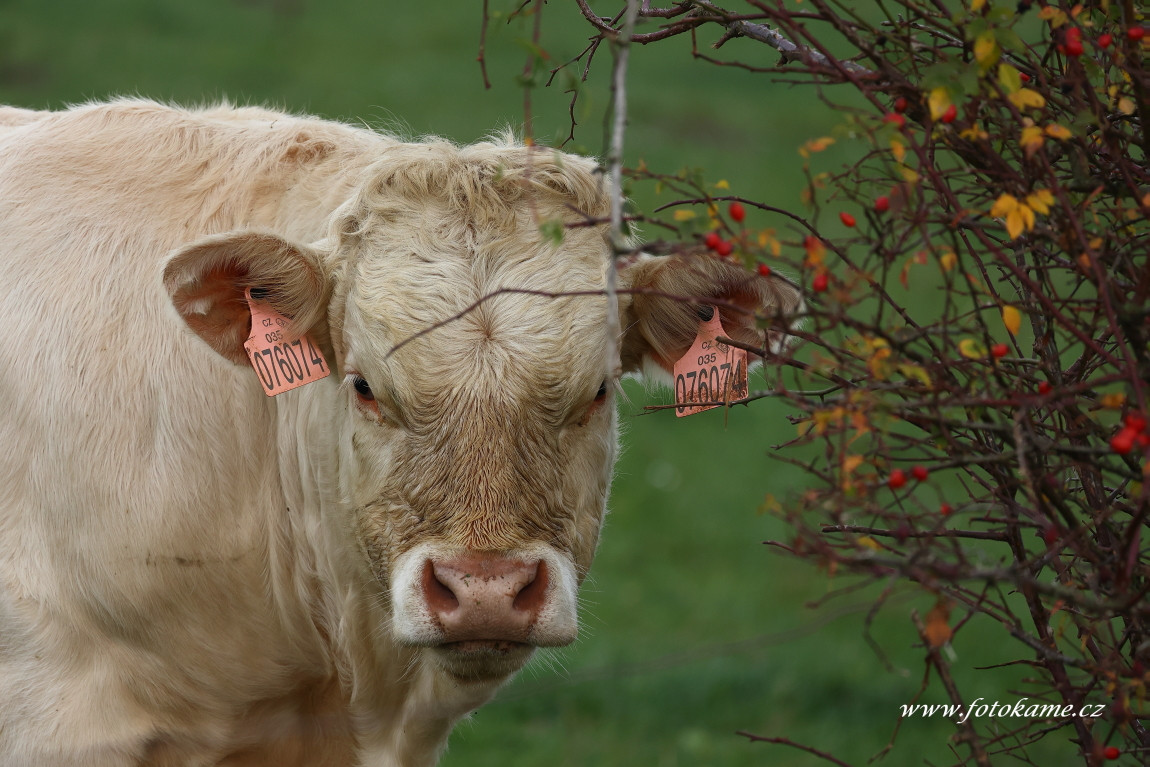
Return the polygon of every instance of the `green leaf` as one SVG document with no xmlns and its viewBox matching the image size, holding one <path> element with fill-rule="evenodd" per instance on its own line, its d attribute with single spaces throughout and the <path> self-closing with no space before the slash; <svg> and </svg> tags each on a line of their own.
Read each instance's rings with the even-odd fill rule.
<svg viewBox="0 0 1150 767">
<path fill-rule="evenodd" d="M 545 241 L 550 242 L 553 246 L 557 247 L 562 244 L 565 234 L 565 226 L 563 220 L 556 218 L 543 220 L 539 225 L 539 230 Z"/>
<path fill-rule="evenodd" d="M 995 36 L 1000 46 L 1005 50 L 1021 54 L 1026 54 L 1026 44 L 1018 34 L 1013 29 L 1005 28 L 997 28 L 995 31 Z"/>
</svg>

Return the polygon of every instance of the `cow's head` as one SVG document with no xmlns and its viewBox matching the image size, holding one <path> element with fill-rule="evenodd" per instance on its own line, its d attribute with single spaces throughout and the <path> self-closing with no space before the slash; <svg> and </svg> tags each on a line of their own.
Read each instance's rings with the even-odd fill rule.
<svg viewBox="0 0 1150 767">
<path fill-rule="evenodd" d="M 619 267 L 621 333 L 617 357 L 609 362 L 605 288 L 611 253 L 603 234 L 609 199 L 595 164 L 584 158 L 510 145 L 405 144 L 385 151 L 370 181 L 331 217 L 327 236 L 312 244 L 289 242 L 273 233 L 241 232 L 212 237 L 176 252 L 165 270 L 166 287 L 185 323 L 222 356 L 247 366 L 243 343 L 250 331 L 244 288 L 265 288 L 269 302 L 327 348 L 336 376 L 280 396 L 329 399 L 331 466 L 338 467 L 338 485 L 365 574 L 379 584 L 390 608 L 392 637 L 403 644 L 424 646 L 442 669 L 460 678 L 502 677 L 521 667 L 535 646 L 565 645 L 576 637 L 576 590 L 592 564 L 616 452 L 614 393 L 620 374 L 665 372 L 690 347 L 698 330 L 698 305 L 673 299 L 679 295 L 719 305 L 727 334 L 751 344 L 778 343 L 782 335 L 757 329 L 753 316 L 792 314 L 800 304 L 797 292 L 785 282 L 752 275 L 732 264 L 708 258 L 642 257 Z"/>
</svg>

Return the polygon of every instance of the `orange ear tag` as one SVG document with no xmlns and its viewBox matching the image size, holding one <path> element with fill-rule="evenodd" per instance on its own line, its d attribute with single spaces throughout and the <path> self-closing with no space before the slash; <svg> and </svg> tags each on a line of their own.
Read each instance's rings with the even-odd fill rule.
<svg viewBox="0 0 1150 767">
<path fill-rule="evenodd" d="M 268 304 L 253 297 L 249 288 L 246 294 L 252 317 L 252 334 L 243 345 L 267 395 L 273 396 L 329 376 L 329 370 L 321 352 L 310 337 L 295 338 L 288 335 L 286 328 L 291 322 Z"/>
<path fill-rule="evenodd" d="M 674 365 L 674 376 L 676 415 L 682 417 L 718 407 L 722 403 L 745 398 L 748 394 L 747 351 L 716 341 L 718 337 L 727 335 L 723 330 L 718 310 L 712 306 L 713 314 L 710 320 L 701 322 L 698 334 L 693 345 Z M 690 405 L 696 403 L 715 403 L 704 405 Z"/>
</svg>

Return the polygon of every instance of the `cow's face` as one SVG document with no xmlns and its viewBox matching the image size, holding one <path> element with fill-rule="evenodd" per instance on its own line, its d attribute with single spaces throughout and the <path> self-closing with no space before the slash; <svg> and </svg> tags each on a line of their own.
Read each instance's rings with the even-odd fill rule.
<svg viewBox="0 0 1150 767">
<path fill-rule="evenodd" d="M 222 354 L 246 365 L 242 344 L 249 331 L 242 298 L 244 286 L 263 286 L 278 309 L 318 337 L 331 355 L 337 379 L 312 385 L 332 402 L 331 447 L 341 501 L 347 505 L 355 545 L 390 607 L 393 639 L 424 648 L 447 673 L 460 678 L 503 677 L 521 666 L 536 646 L 563 645 L 576 638 L 576 591 L 591 564 L 605 507 L 616 447 L 614 392 L 620 373 L 665 369 L 692 344 L 698 325 L 693 307 L 665 296 L 693 296 L 729 305 L 722 318 L 729 334 L 762 345 L 764 336 L 738 307 L 766 313 L 794 310 L 798 295 L 782 283 L 764 280 L 720 261 L 642 258 L 620 272 L 622 334 L 615 357 L 608 359 L 605 286 L 610 253 L 600 226 L 568 226 L 560 239 L 543 234 L 552 226 L 605 218 L 607 199 L 593 165 L 584 159 L 517 147 L 400 145 L 380 161 L 378 176 L 335 214 L 329 236 L 314 248 L 242 232 L 193 245 L 173 257 L 166 273 L 168 288 L 188 324 Z"/>
</svg>

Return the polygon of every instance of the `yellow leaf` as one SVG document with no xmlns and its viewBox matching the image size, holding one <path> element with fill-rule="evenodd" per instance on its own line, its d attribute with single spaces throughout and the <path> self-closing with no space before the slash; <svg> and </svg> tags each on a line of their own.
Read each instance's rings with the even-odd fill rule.
<svg viewBox="0 0 1150 767">
<path fill-rule="evenodd" d="M 969 140 L 985 140 L 989 138 L 989 134 L 981 128 L 981 125 L 976 120 L 971 127 L 964 129 L 959 133 L 960 137 Z"/>
<path fill-rule="evenodd" d="M 906 152 L 906 148 L 905 146 L 898 137 L 892 137 L 890 144 L 891 150 L 897 162 L 902 163 L 905 157 Z"/>
<path fill-rule="evenodd" d="M 1000 63 L 998 67 L 998 82 L 1005 92 L 1009 95 L 1014 93 L 1021 89 L 1022 85 L 1020 72 L 1011 65 L 1004 63 Z"/>
<path fill-rule="evenodd" d="M 1123 96 L 1125 97 L 1120 98 L 1117 105 L 1120 112 L 1127 115 L 1132 115 L 1135 111 L 1135 103 L 1131 98 Z"/>
<path fill-rule="evenodd" d="M 1034 154 L 1044 144 L 1043 130 L 1037 126 L 1029 126 L 1022 129 L 1020 143 L 1028 157 Z"/>
<path fill-rule="evenodd" d="M 918 182 L 919 178 L 919 174 L 912 169 L 906 166 L 901 166 L 900 171 L 902 176 L 905 181 L 910 184 L 914 184 Z"/>
<path fill-rule="evenodd" d="M 1002 194 L 995 202 L 990 212 L 991 216 L 1000 218 L 1004 217 L 1015 210 L 1018 206 L 1018 200 L 1010 194 Z"/>
<path fill-rule="evenodd" d="M 957 257 L 954 251 L 949 250 L 940 255 L 940 264 L 944 271 L 947 272 L 951 271 L 957 264 Z"/>
<path fill-rule="evenodd" d="M 673 217 L 675 221 L 682 222 L 694 219 L 696 215 L 695 211 L 687 209 L 679 209 L 674 212 Z"/>
<path fill-rule="evenodd" d="M 1026 197 L 1026 205 L 1038 213 L 1044 215 L 1049 214 L 1050 206 L 1054 204 L 1054 198 L 1052 192 L 1047 189 L 1037 189 Z"/>
<path fill-rule="evenodd" d="M 1044 130 L 1046 135 L 1057 140 L 1069 140 L 1073 135 L 1069 129 L 1057 124 L 1049 124 Z"/>
<path fill-rule="evenodd" d="M 1020 329 L 1021 323 L 1021 314 L 1014 306 L 1003 306 L 1002 315 L 1003 324 L 1012 336 L 1017 335 Z"/>
<path fill-rule="evenodd" d="M 715 183 L 715 189 L 726 190 L 730 189 L 730 186 L 727 180 L 723 179 Z"/>
<path fill-rule="evenodd" d="M 971 359 L 982 359 L 987 356 L 987 352 L 984 346 L 979 342 L 971 338 L 961 339 L 959 346 L 959 351 L 962 356 Z"/>
<path fill-rule="evenodd" d="M 972 0 L 971 2 L 970 11 L 977 13 L 982 9 L 985 4 L 985 0 Z"/>
<path fill-rule="evenodd" d="M 1065 12 L 1053 6 L 1045 6 L 1039 11 L 1038 18 L 1045 20 L 1050 22 L 1052 28 L 1055 29 L 1067 23 L 1068 18 Z"/>
<path fill-rule="evenodd" d="M 1017 91 L 1008 95 L 1008 98 L 1017 109 L 1022 110 L 1029 108 L 1034 108 L 1039 109 L 1045 106 L 1045 98 L 1038 93 L 1032 90 L 1026 88 L 1022 88 Z"/>
<path fill-rule="evenodd" d="M 850 474 L 860 465 L 864 462 L 864 457 L 860 455 L 846 455 L 842 462 L 842 472 L 845 474 Z"/>
<path fill-rule="evenodd" d="M 936 87 L 930 93 L 928 99 L 928 103 L 932 119 L 939 120 L 951 105 L 951 99 L 948 89 L 944 87 Z"/>
<path fill-rule="evenodd" d="M 974 55 L 981 72 L 985 72 L 995 65 L 1000 57 L 1001 52 L 996 41 L 993 30 L 987 30 L 980 34 L 976 39 L 974 45 Z"/>
<path fill-rule="evenodd" d="M 1024 232 L 1033 230 L 1035 222 L 1035 216 L 1033 210 L 1023 204 L 1018 204 L 1015 208 L 1008 213 L 1005 218 L 1005 222 L 1010 239 L 1015 239 Z"/>
<path fill-rule="evenodd" d="M 925 369 L 920 366 L 909 364 L 900 364 L 897 369 L 907 379 L 921 383 L 928 388 L 932 386 L 931 380 Z"/>
<path fill-rule="evenodd" d="M 881 550 L 881 545 L 873 538 L 869 536 L 861 536 L 857 539 L 857 543 L 862 546 L 871 550 L 876 551 Z"/>
</svg>

